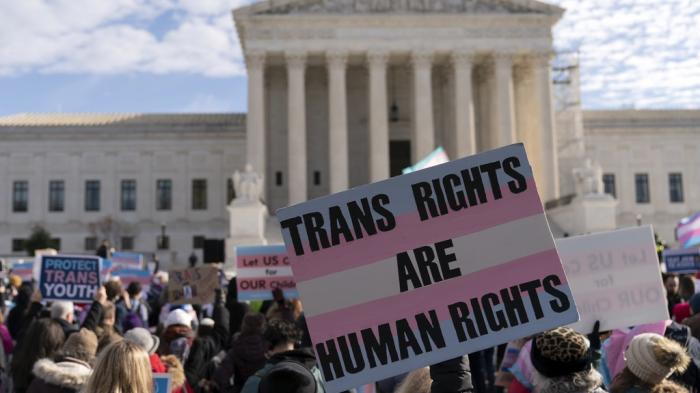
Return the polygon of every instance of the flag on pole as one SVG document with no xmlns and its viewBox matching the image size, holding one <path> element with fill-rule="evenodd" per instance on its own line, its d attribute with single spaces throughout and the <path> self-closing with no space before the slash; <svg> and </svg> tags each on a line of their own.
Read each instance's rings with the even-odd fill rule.
<svg viewBox="0 0 700 393">
<path fill-rule="evenodd" d="M 676 236 L 679 243 L 682 248 L 691 248 L 700 245 L 700 213 L 697 213 L 690 217 L 683 218 L 678 224 L 676 228 Z"/>
<path fill-rule="evenodd" d="M 442 147 L 438 147 L 438 148 L 414 165 L 403 169 L 401 173 L 405 174 L 430 167 L 445 163 L 449 161 L 449 159 L 446 153 Z"/>
</svg>

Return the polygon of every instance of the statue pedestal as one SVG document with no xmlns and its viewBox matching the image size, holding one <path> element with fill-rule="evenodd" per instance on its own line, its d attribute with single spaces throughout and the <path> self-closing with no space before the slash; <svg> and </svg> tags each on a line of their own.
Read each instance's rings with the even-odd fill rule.
<svg viewBox="0 0 700 393">
<path fill-rule="evenodd" d="M 265 236 L 265 223 L 268 216 L 268 211 L 266 205 L 258 201 L 244 200 L 238 198 L 233 200 L 227 208 L 229 212 L 230 232 L 229 236 L 226 240 L 226 261 L 224 269 L 227 275 L 235 271 L 234 247 L 241 245 L 262 245 L 267 244 Z"/>
<path fill-rule="evenodd" d="M 589 194 L 574 197 L 569 204 L 555 207 L 546 211 L 547 216 L 551 223 L 552 230 L 554 237 L 561 237 L 565 234 L 571 235 L 575 235 L 613 230 L 617 228 L 616 215 L 617 200 L 607 194 Z"/>
</svg>

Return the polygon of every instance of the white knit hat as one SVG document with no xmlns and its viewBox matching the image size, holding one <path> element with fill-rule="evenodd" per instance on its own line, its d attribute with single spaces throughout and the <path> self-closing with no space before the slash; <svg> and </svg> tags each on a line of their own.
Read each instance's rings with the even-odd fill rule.
<svg viewBox="0 0 700 393">
<path fill-rule="evenodd" d="M 165 324 L 166 328 L 173 325 L 182 325 L 186 326 L 191 327 L 192 317 L 185 311 L 181 309 L 175 309 L 168 314 Z"/>
<path fill-rule="evenodd" d="M 625 352 L 625 359 L 627 368 L 637 377 L 651 384 L 656 385 L 671 375 L 674 371 L 674 367 L 665 366 L 659 362 L 654 354 L 654 347 L 657 342 L 665 338 L 655 333 L 644 333 L 634 337 Z"/>
<path fill-rule="evenodd" d="M 213 319 L 209 318 L 205 318 L 201 320 L 200 325 L 203 326 L 212 327 L 215 325 L 215 321 Z"/>
</svg>

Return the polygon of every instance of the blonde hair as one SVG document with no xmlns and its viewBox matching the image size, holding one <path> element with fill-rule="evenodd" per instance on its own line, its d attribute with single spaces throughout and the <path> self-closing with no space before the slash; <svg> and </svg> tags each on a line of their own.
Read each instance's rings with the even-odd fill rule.
<svg viewBox="0 0 700 393">
<path fill-rule="evenodd" d="M 432 381 L 429 371 L 429 368 L 426 367 L 417 369 L 409 373 L 402 383 L 397 388 L 396 393 L 430 393 Z"/>
<path fill-rule="evenodd" d="M 107 346 L 97 359 L 94 369 L 86 385 L 84 393 L 153 393 L 153 383 L 149 355 L 137 345 L 123 340 Z"/>
</svg>

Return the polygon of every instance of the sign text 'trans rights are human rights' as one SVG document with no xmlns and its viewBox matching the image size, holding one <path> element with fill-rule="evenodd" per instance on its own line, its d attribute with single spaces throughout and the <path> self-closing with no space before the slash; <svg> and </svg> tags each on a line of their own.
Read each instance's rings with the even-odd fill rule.
<svg viewBox="0 0 700 393">
<path fill-rule="evenodd" d="M 579 317 L 543 211 L 523 145 L 516 144 L 282 209 L 277 212 L 319 364 L 329 391 L 335 392 L 374 381 L 576 321 Z"/>
</svg>

